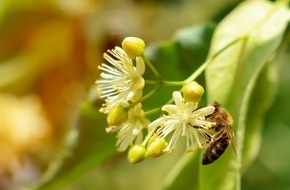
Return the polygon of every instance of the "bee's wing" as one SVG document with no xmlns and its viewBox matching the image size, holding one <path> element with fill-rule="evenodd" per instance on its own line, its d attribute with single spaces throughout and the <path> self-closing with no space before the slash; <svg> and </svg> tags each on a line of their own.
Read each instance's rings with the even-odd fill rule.
<svg viewBox="0 0 290 190">
<path fill-rule="evenodd" d="M 233 130 L 231 126 L 229 124 L 227 127 L 227 132 L 230 138 L 231 144 L 231 145 L 236 156 L 237 156 L 237 144 L 235 135 Z"/>
</svg>

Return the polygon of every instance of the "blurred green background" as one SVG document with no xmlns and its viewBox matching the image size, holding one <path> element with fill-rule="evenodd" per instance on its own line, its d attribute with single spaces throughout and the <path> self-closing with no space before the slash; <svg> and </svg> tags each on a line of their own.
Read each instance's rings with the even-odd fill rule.
<svg viewBox="0 0 290 190">
<path fill-rule="evenodd" d="M 0 0 L 0 185 L 0 189 L 8 189 L 15 190 L 33 186 L 48 179 L 55 175 L 57 180 L 53 180 L 46 189 L 62 189 L 67 190 L 90 189 L 160 189 L 159 182 L 160 176 L 168 172 L 172 165 L 178 158 L 178 154 L 156 160 L 147 160 L 139 165 L 133 166 L 128 163 L 125 154 L 119 154 L 114 150 L 115 136 L 105 133 L 105 125 L 104 118 L 98 118 L 97 110 L 85 101 L 95 92 L 91 90 L 99 73 L 97 66 L 103 62 L 102 54 L 108 49 L 121 44 L 122 39 L 127 36 L 137 36 L 143 38 L 148 45 L 157 42 L 170 42 L 175 33 L 182 28 L 207 23 L 216 24 L 241 1 L 234 0 L 225 1 L 211 0 L 105 0 L 27 0 L 23 1 L 9 0 Z M 290 189 L 290 152 L 288 146 L 290 142 L 290 90 L 289 85 L 290 81 L 289 70 L 290 47 L 288 43 L 285 55 L 280 56 L 281 62 L 279 74 L 279 84 L 275 90 L 276 97 L 271 108 L 265 118 L 265 125 L 262 136 L 262 144 L 258 157 L 248 170 L 243 172 L 242 183 L 242 189 L 262 189 L 267 190 L 278 189 L 285 190 Z M 155 172 L 153 168 L 157 165 L 160 171 Z M 80 111 L 85 116 L 78 118 Z M 61 166 L 61 172 L 54 173 Z M 194 184 L 194 176 L 189 177 Z M 189 75 L 185 72 L 184 78 Z M 52 185 L 56 181 L 57 185 Z"/>
</svg>

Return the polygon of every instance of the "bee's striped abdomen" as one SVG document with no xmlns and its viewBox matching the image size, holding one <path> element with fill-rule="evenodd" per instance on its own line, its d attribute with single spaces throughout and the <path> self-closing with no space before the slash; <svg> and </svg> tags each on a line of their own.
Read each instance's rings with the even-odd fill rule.
<svg viewBox="0 0 290 190">
<path fill-rule="evenodd" d="M 224 152 L 230 143 L 230 138 L 225 134 L 227 133 L 221 132 L 222 134 L 217 134 L 218 137 L 220 135 L 220 137 L 215 140 L 214 138 L 211 143 L 209 145 L 209 147 L 208 147 L 203 155 L 202 165 L 206 165 L 211 163 L 218 159 Z"/>
</svg>

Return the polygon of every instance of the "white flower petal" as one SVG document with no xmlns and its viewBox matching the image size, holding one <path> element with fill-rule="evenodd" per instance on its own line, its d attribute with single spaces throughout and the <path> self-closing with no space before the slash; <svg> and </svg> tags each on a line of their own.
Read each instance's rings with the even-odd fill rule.
<svg viewBox="0 0 290 190">
<path fill-rule="evenodd" d="M 164 105 L 162 108 L 162 110 L 168 112 L 170 114 L 174 114 L 178 112 L 178 107 L 175 105 Z"/>
<path fill-rule="evenodd" d="M 145 71 L 145 65 L 144 61 L 142 57 L 137 57 L 136 60 L 136 74 L 139 75 L 143 75 Z"/>
<path fill-rule="evenodd" d="M 198 104 L 199 103 L 191 102 L 186 102 L 184 108 L 185 106 L 185 108 L 188 112 L 192 112 L 197 108 Z"/>
<path fill-rule="evenodd" d="M 159 118 L 150 123 L 148 127 L 150 129 L 152 129 L 162 125 L 164 123 L 164 119 L 162 117 L 160 118 Z"/>
<path fill-rule="evenodd" d="M 178 108 L 182 108 L 183 106 L 183 99 L 181 93 L 178 91 L 174 91 L 173 94 L 173 99 L 175 103 Z"/>
<path fill-rule="evenodd" d="M 138 76 L 136 80 L 135 87 L 137 89 L 143 89 L 145 85 L 145 81 L 143 77 L 139 76 L 139 78 Z"/>
<path fill-rule="evenodd" d="M 194 115 L 197 117 L 210 115 L 211 114 L 215 111 L 215 107 L 213 106 L 207 106 L 202 108 L 201 108 L 194 111 L 193 114 Z"/>
</svg>

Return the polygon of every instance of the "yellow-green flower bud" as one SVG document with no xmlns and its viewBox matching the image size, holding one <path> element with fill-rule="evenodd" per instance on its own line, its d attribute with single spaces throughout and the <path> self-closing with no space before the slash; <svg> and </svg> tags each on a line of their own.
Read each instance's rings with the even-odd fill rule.
<svg viewBox="0 0 290 190">
<path fill-rule="evenodd" d="M 187 83 L 182 89 L 184 100 L 188 102 L 198 102 L 200 101 L 202 96 L 204 92 L 204 88 L 196 82 L 194 81 Z"/>
<path fill-rule="evenodd" d="M 128 154 L 127 156 L 130 163 L 135 164 L 140 162 L 145 159 L 145 147 L 141 145 L 135 145 L 133 146 L 129 149 Z"/>
<path fill-rule="evenodd" d="M 108 113 L 107 120 L 109 126 L 116 126 L 120 125 L 125 121 L 126 121 L 128 117 L 128 113 L 126 109 L 125 108 L 121 106 L 118 106 L 114 108 Z"/>
<path fill-rule="evenodd" d="M 147 146 L 146 155 L 149 157 L 158 157 L 164 154 L 164 150 L 167 146 L 168 144 L 166 140 L 157 136 L 158 135 L 153 135 L 150 139 Z"/>
<path fill-rule="evenodd" d="M 143 55 L 145 48 L 145 43 L 142 39 L 135 37 L 127 37 L 123 40 L 122 45 L 122 47 L 128 56 L 129 57 L 132 59 L 137 58 L 135 57 L 139 56 Z"/>
</svg>

